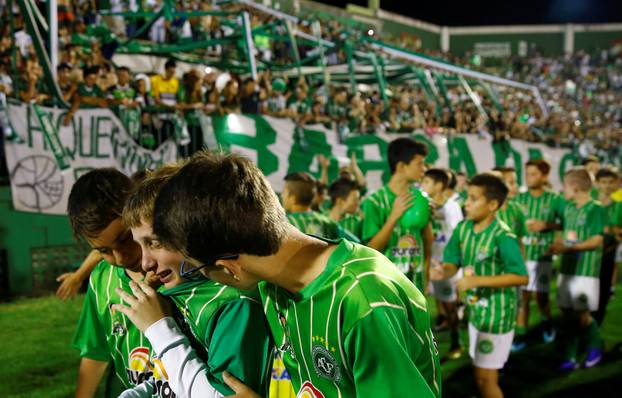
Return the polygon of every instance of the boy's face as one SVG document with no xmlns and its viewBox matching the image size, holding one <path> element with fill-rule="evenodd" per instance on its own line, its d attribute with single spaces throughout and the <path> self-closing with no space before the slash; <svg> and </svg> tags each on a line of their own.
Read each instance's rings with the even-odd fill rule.
<svg viewBox="0 0 622 398">
<path fill-rule="evenodd" d="M 216 261 L 216 264 L 211 264 L 206 266 L 201 262 L 193 258 L 188 258 L 188 265 L 195 267 L 201 267 L 199 271 L 205 277 L 216 282 L 234 287 L 240 290 L 250 290 L 255 289 L 260 281 L 260 279 L 252 274 L 246 271 L 241 264 L 241 260 L 244 256 L 240 255 L 240 259 L 232 260 L 220 260 Z"/>
<path fill-rule="evenodd" d="M 442 191 L 442 184 L 435 182 L 432 178 L 428 177 L 424 177 L 421 184 L 421 189 L 425 192 L 431 197 L 435 196 Z"/>
<path fill-rule="evenodd" d="M 420 181 L 425 173 L 425 168 L 424 157 L 420 155 L 415 155 L 415 157 L 407 164 L 403 166 L 403 172 L 407 179 L 411 182 L 416 181 Z"/>
<path fill-rule="evenodd" d="M 505 172 L 504 171 L 503 176 L 504 181 L 508 188 L 508 198 L 510 199 L 515 197 L 518 192 L 518 187 L 516 178 L 516 174 L 513 172 Z"/>
<path fill-rule="evenodd" d="M 609 196 L 617 190 L 619 186 L 619 180 L 616 178 L 606 176 L 608 177 L 603 177 L 599 178 L 596 182 L 596 186 L 598 190 L 604 194 L 604 195 Z"/>
<path fill-rule="evenodd" d="M 93 73 L 86 75 L 84 79 L 85 83 L 88 87 L 92 87 L 96 82 L 97 75 Z"/>
<path fill-rule="evenodd" d="M 99 252 L 104 259 L 112 265 L 122 267 L 134 272 L 141 272 L 141 251 L 140 246 L 135 243 L 132 238 L 132 232 L 126 227 L 121 218 L 118 218 L 113 221 L 95 237 L 91 238 L 86 238 L 90 246 Z"/>
<path fill-rule="evenodd" d="M 294 196 L 290 194 L 289 190 L 286 183 L 284 187 L 281 195 L 282 201 L 283 206 L 286 211 L 290 211 L 290 210 L 295 204 L 295 200 Z"/>
<path fill-rule="evenodd" d="M 484 188 L 477 186 L 468 186 L 467 191 L 467 197 L 465 203 L 465 210 L 467 219 L 477 222 L 482 220 L 497 210 L 498 206 L 497 201 L 493 200 L 489 201 L 484 194 Z"/>
<path fill-rule="evenodd" d="M 346 198 L 343 203 L 343 208 L 346 214 L 355 214 L 359 207 L 360 197 L 360 192 L 356 189 L 351 191 L 350 192 Z"/>
<path fill-rule="evenodd" d="M 547 179 L 547 175 L 543 174 L 536 166 L 527 166 L 525 175 L 528 188 L 532 189 L 536 189 L 542 187 L 546 183 Z"/>
<path fill-rule="evenodd" d="M 146 272 L 152 271 L 164 286 L 167 289 L 178 285 L 183 282 L 180 273 L 181 262 L 185 259 L 181 253 L 175 251 L 171 251 L 164 248 L 157 237 L 153 232 L 151 224 L 143 221 L 140 226 L 131 229 L 133 235 L 134 241 L 138 243 L 142 251 L 142 269 Z"/>
<path fill-rule="evenodd" d="M 456 191 L 459 192 L 463 191 L 466 186 L 467 181 L 467 177 L 464 175 L 457 175 L 456 180 L 457 180 L 456 187 Z"/>
<path fill-rule="evenodd" d="M 575 184 L 571 183 L 567 178 L 564 178 L 563 183 L 563 190 L 564 196 L 566 200 L 570 200 L 574 199 L 575 196 L 577 191 Z"/>
</svg>

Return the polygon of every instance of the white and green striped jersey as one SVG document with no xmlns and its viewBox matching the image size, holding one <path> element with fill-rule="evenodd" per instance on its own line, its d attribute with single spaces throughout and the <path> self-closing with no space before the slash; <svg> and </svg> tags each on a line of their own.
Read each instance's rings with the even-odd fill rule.
<svg viewBox="0 0 622 398">
<path fill-rule="evenodd" d="M 563 215 L 563 209 L 566 203 L 560 195 L 550 191 L 546 191 L 537 197 L 535 197 L 528 191 L 517 195 L 515 201 L 522 209 L 526 220 L 533 219 L 550 223 L 556 223 Z M 533 261 L 551 261 L 551 255 L 547 254 L 554 239 L 555 232 L 553 230 L 544 232 L 530 232 L 526 230 L 522 240 L 525 247 L 526 259 Z"/>
<path fill-rule="evenodd" d="M 510 273 L 520 275 L 527 275 L 525 266 L 516 237 L 503 222 L 496 219 L 486 229 L 478 233 L 473 230 L 474 224 L 472 220 L 466 220 L 460 223 L 454 231 L 444 253 L 444 262 L 464 268 L 464 276 L 497 276 Z M 517 309 L 517 291 L 515 287 L 497 288 L 481 287 L 472 289 L 467 292 L 469 311 L 469 321 L 477 330 L 488 333 L 503 334 L 512 331 L 515 324 Z"/>
<path fill-rule="evenodd" d="M 565 244 L 572 245 L 586 240 L 594 236 L 603 235 L 605 224 L 605 211 L 599 202 L 591 199 L 578 209 L 574 203 L 569 202 L 564 209 L 563 218 L 563 237 Z M 577 252 L 573 251 L 561 254 L 561 273 L 567 275 L 599 277 L 602 255 L 602 246 L 596 249 Z"/>
<path fill-rule="evenodd" d="M 398 222 L 393 230 L 390 238 L 384 251 L 384 255 L 395 264 L 395 266 L 410 277 L 421 291 L 424 291 L 424 251 L 422 233 L 422 229 L 403 229 Z M 382 228 L 386 222 L 392 210 L 394 201 L 397 196 L 390 189 L 387 184 L 369 196 L 362 204 L 363 214 L 363 225 L 362 240 L 365 244 L 370 241 Z"/>
<path fill-rule="evenodd" d="M 334 239 L 345 238 L 354 242 L 359 242 L 358 238 L 343 228 L 338 224 L 322 213 L 311 211 L 305 212 L 293 212 L 287 214 L 288 221 L 303 233 L 325 238 L 328 239 Z"/>
<path fill-rule="evenodd" d="M 452 235 L 453 231 L 456 227 L 463 219 L 462 211 L 458 203 L 454 200 L 450 198 L 441 206 L 435 209 L 431 218 L 434 237 L 434 241 L 432 247 L 432 253 L 431 257 L 437 261 L 442 262 L 444 249 Z"/>
<path fill-rule="evenodd" d="M 525 216 L 521 207 L 513 200 L 508 199 L 506 205 L 500 208 L 497 213 L 497 217 L 507 225 L 510 229 L 517 237 L 520 241 L 525 234 L 526 236 L 527 231 L 526 229 Z"/>
<path fill-rule="evenodd" d="M 299 397 L 317 398 L 322 397 L 439 397 L 442 392 L 438 351 L 431 331 L 426 299 L 404 275 L 392 265 L 388 259 L 373 249 L 342 239 L 331 255 L 323 272 L 313 281 L 299 292 L 294 294 L 270 283 L 259 284 L 266 315 L 277 347 L 283 353 L 283 360 Z"/>
<path fill-rule="evenodd" d="M 144 381 L 154 378 L 153 397 L 171 397 L 172 392 L 166 379 L 166 374 L 161 362 L 156 357 L 147 338 L 133 324 L 123 313 L 114 311 L 109 307 L 113 304 L 121 304 L 122 300 L 116 292 L 114 288 L 120 288 L 132 295 L 129 285 L 131 279 L 122 267 L 112 266 L 103 259 L 90 274 L 89 285 L 76 331 L 73 340 L 73 346 L 80 350 L 80 356 L 91 359 L 111 363 L 114 374 L 115 387 L 109 392 L 111 397 L 116 397 L 124 390 L 140 384 Z"/>
<path fill-rule="evenodd" d="M 242 292 L 232 287 L 226 286 L 210 280 L 191 281 L 160 292 L 165 296 L 170 298 L 183 315 L 183 325 L 179 325 L 186 335 L 191 333 L 202 352 L 197 353 L 200 358 L 204 359 L 207 368 L 206 372 L 210 385 L 225 396 L 235 394 L 222 379 L 222 372 L 226 370 L 262 396 L 267 396 L 272 365 L 273 344 L 265 320 L 258 292 Z"/>
<path fill-rule="evenodd" d="M 354 236 L 361 240 L 362 232 L 362 226 L 363 220 L 360 214 L 346 214 L 342 219 L 338 221 L 338 224 L 344 229 Z"/>
</svg>

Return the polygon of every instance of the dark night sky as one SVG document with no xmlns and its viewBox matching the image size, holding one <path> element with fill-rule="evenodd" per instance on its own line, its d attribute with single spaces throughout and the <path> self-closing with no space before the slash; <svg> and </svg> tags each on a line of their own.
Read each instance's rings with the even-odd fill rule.
<svg viewBox="0 0 622 398">
<path fill-rule="evenodd" d="M 417 0 L 380 0 L 380 5 L 382 9 L 440 25 L 454 26 L 515 24 L 576 23 L 622 22 L 622 0 L 499 0 L 495 1 L 485 0 L 468 0 L 452 1 L 430 0 L 425 1 Z M 319 2 L 344 7 L 348 3 L 366 6 L 367 0 L 330 1 L 324 0 Z"/>
</svg>

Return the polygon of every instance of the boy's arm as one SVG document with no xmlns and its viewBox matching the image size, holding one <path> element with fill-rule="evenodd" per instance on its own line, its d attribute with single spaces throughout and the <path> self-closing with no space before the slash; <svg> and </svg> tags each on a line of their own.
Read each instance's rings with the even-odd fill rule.
<svg viewBox="0 0 622 398">
<path fill-rule="evenodd" d="M 103 377 L 108 366 L 108 362 L 91 359 L 83 356 L 80 363 L 78 379 L 75 394 L 75 398 L 93 398 L 99 385 Z"/>
<path fill-rule="evenodd" d="M 422 344 L 413 330 L 408 327 L 409 322 L 405 310 L 386 307 L 377 307 L 368 315 L 357 322 L 350 332 L 344 337 L 344 348 L 348 370 L 352 375 L 357 396 L 373 396 L 377 398 L 414 396 L 419 397 L 435 397 L 440 396 L 440 387 L 436 386 L 434 391 L 428 384 L 421 372 L 413 361 L 412 353 L 414 346 Z M 433 358 L 427 366 L 432 367 L 432 372 L 435 372 Z M 399 366 L 382 366 L 382 364 L 399 364 Z M 426 348 L 421 346 L 420 351 L 426 352 Z M 393 379 L 397 382 L 386 382 Z M 431 352 L 434 347 L 429 347 Z M 344 374 L 346 369 L 341 369 Z"/>
<path fill-rule="evenodd" d="M 412 207 L 414 196 L 410 193 L 405 195 L 396 197 L 393 203 L 392 209 L 390 214 L 386 221 L 378 231 L 377 227 L 378 224 L 374 217 L 368 217 L 368 211 L 364 211 L 364 235 L 370 236 L 366 231 L 369 232 L 370 227 L 377 230 L 377 232 L 371 236 L 367 244 L 370 247 L 379 251 L 384 251 L 391 237 L 393 230 L 396 226 L 399 220 L 406 210 Z M 370 209 L 369 216 L 371 216 L 378 211 L 375 209 Z M 366 206 L 375 206 L 372 202 L 368 201 Z"/>
<path fill-rule="evenodd" d="M 65 300 L 74 297 L 78 292 L 84 280 L 88 278 L 90 274 L 95 267 L 102 259 L 102 258 L 98 251 L 92 250 L 83 261 L 77 271 L 65 273 L 57 277 L 56 282 L 62 282 L 56 292 L 56 296 L 62 300 Z"/>
<path fill-rule="evenodd" d="M 118 398 L 150 398 L 153 396 L 154 386 L 154 379 L 152 376 L 150 379 L 146 380 L 140 384 L 124 391 L 120 394 Z"/>
<path fill-rule="evenodd" d="M 570 245 L 565 244 L 564 242 L 556 241 L 551 245 L 551 253 L 556 254 L 571 252 L 576 252 L 594 250 L 603 246 L 603 235 L 597 235 L 589 238 L 583 241 Z"/>
</svg>

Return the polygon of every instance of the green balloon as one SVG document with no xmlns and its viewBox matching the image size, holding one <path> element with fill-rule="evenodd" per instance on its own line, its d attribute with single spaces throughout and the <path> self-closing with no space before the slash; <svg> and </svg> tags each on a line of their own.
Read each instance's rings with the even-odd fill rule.
<svg viewBox="0 0 622 398">
<path fill-rule="evenodd" d="M 417 189 L 413 189 L 410 190 L 414 197 L 412 206 L 404 213 L 400 219 L 400 226 L 404 229 L 421 229 L 428 223 L 430 215 L 430 209 L 428 195 Z"/>
<path fill-rule="evenodd" d="M 284 80 L 280 78 L 275 78 L 272 82 L 272 89 L 273 91 L 284 92 L 286 89 L 286 84 Z"/>
</svg>

